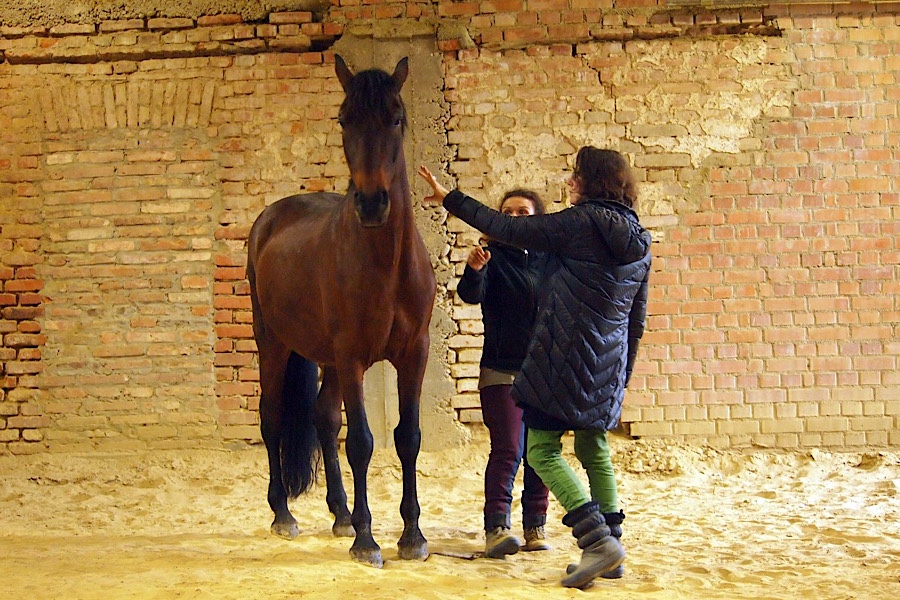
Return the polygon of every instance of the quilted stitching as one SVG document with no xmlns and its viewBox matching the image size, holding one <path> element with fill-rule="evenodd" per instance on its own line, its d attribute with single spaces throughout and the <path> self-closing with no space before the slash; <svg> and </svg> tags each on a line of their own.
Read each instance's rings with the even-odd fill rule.
<svg viewBox="0 0 900 600">
<path fill-rule="evenodd" d="M 512 389 L 516 400 L 534 407 L 574 428 L 611 429 L 617 424 L 624 399 L 629 326 L 632 301 L 645 282 L 650 266 L 650 236 L 639 224 L 635 213 L 613 202 L 589 200 L 554 215 L 524 219 L 507 218 L 454 190 L 445 198 L 444 205 L 467 223 L 498 240 L 556 254 L 561 265 L 546 281 L 547 290 L 527 357 Z M 643 331 L 643 315 L 639 315 L 640 324 L 636 331 Z M 544 350 L 535 353 L 535 345 Z"/>
</svg>

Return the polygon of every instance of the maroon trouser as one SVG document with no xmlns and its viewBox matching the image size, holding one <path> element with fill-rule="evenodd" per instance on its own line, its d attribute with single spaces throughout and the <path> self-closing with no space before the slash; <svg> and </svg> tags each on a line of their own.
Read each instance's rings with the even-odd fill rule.
<svg viewBox="0 0 900 600">
<path fill-rule="evenodd" d="M 511 398 L 511 385 L 494 385 L 480 389 L 480 396 L 484 422 L 489 431 L 491 446 L 485 474 L 485 494 L 484 517 L 486 531 L 500 526 L 511 527 L 511 509 L 513 486 L 519 466 L 523 461 L 526 430 L 522 418 L 523 412 Z M 549 501 L 549 489 L 524 459 L 522 510 L 523 527 L 527 529 L 544 525 Z"/>
</svg>

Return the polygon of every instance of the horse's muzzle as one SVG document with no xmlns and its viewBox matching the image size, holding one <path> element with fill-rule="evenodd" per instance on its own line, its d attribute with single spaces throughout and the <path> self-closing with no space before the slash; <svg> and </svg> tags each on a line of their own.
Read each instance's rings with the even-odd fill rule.
<svg viewBox="0 0 900 600">
<path fill-rule="evenodd" d="M 387 191 L 380 191 L 370 195 L 357 191 L 354 198 L 356 213 L 362 227 L 377 227 L 385 224 L 390 213 L 390 199 Z"/>
</svg>

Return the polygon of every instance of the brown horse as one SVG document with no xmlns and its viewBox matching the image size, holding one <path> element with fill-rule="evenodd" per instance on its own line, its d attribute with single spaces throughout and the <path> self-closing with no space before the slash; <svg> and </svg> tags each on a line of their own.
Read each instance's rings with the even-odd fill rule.
<svg viewBox="0 0 900 600">
<path fill-rule="evenodd" d="M 400 90 L 408 75 L 408 58 L 401 59 L 391 75 L 375 68 L 353 75 L 339 55 L 335 57 L 336 72 L 345 93 L 338 117 L 351 178 L 347 194 L 319 193 L 292 196 L 277 201 L 262 212 L 250 230 L 247 271 L 251 289 L 254 335 L 258 346 L 261 384 L 260 419 L 269 462 L 268 503 L 274 512 L 273 533 L 292 539 L 300 529 L 286 502 L 308 489 L 315 480 L 319 454 L 324 460 L 328 506 L 335 518 L 333 534 L 356 537 L 349 553 L 356 560 L 380 567 L 383 563 L 380 548 L 372 537 L 366 478 L 374 444 L 364 408 L 363 375 L 373 363 L 387 359 L 397 370 L 400 415 L 393 437 L 403 472 L 403 496 L 399 508 L 405 525 L 397 546 L 402 559 L 425 559 L 428 545 L 418 526 L 420 512 L 416 483 L 416 465 L 421 439 L 419 420 L 420 395 L 429 347 L 429 327 L 436 287 L 429 254 L 416 227 L 402 143 L 407 121 Z M 337 436 L 340 428 L 342 400 L 347 418 L 346 454 L 353 474 L 354 499 L 352 517 L 341 478 Z M 318 365 L 323 371 L 318 392 Z"/>
</svg>

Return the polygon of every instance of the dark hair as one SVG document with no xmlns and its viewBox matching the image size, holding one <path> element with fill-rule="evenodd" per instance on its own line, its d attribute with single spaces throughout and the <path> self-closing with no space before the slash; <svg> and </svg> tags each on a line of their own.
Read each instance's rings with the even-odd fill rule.
<svg viewBox="0 0 900 600">
<path fill-rule="evenodd" d="M 500 200 L 498 207 L 501 211 L 505 201 L 512 197 L 522 197 L 528 199 L 532 204 L 535 215 L 542 215 L 546 212 L 544 200 L 542 198 L 538 193 L 532 190 L 519 188 L 507 191 Z"/>
<path fill-rule="evenodd" d="M 586 198 L 615 200 L 633 209 L 637 197 L 637 186 L 629 164 L 623 155 L 613 150 L 596 148 L 591 146 L 583 146 L 577 153 L 573 176 L 581 185 L 581 197 Z"/>
</svg>

